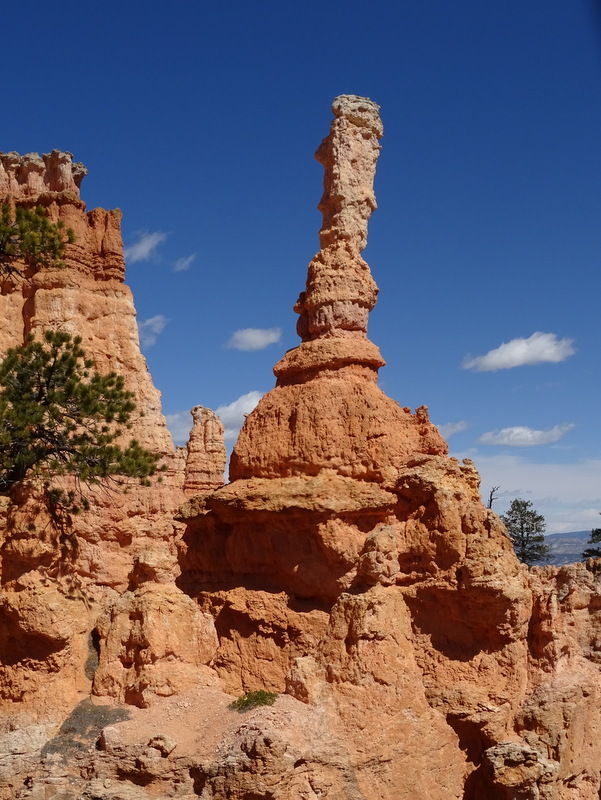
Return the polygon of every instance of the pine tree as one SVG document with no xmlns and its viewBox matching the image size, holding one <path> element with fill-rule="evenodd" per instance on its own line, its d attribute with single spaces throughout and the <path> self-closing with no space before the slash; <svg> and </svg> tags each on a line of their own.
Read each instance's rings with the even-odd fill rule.
<svg viewBox="0 0 601 800">
<path fill-rule="evenodd" d="M 531 502 L 515 498 L 511 503 L 509 510 L 501 518 L 513 543 L 515 552 L 519 560 L 530 566 L 538 562 L 544 561 L 548 554 L 549 548 L 544 542 L 545 521 L 543 516 L 537 513 L 533 507 Z"/>
<path fill-rule="evenodd" d="M 601 558 L 601 546 L 598 547 L 586 548 L 582 554 L 582 559 L 595 558 Z M 597 544 L 601 545 L 601 528 L 591 530 L 591 535 L 586 544 Z"/>
<path fill-rule="evenodd" d="M 63 222 L 52 223 L 48 218 L 46 211 L 41 207 L 31 209 L 18 205 L 14 209 L 6 202 L 0 208 L 0 280 L 11 277 L 24 278 L 23 265 L 33 273 L 42 267 L 63 266 L 61 259 L 64 254 L 65 245 L 76 241 L 72 229 L 66 229 Z"/>
<path fill-rule="evenodd" d="M 37 477 L 53 504 L 74 512 L 87 503 L 82 490 L 65 495 L 55 484 L 55 477 L 73 475 L 77 486 L 99 484 L 116 475 L 137 477 L 143 481 L 155 473 L 160 455 L 146 450 L 133 439 L 125 448 L 116 442 L 129 426 L 135 406 L 132 393 L 125 390 L 123 378 L 114 372 L 102 375 L 93 369 L 93 362 L 85 357 L 80 338 L 63 332 L 46 331 L 41 342 L 30 336 L 23 345 L 9 350 L 0 367 L 0 494 L 11 495 L 12 490 L 26 478 Z"/>
</svg>

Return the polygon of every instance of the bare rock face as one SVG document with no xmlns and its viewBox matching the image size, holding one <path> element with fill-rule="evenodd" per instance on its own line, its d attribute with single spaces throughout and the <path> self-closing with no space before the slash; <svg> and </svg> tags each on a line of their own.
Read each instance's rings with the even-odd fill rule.
<svg viewBox="0 0 601 800">
<path fill-rule="evenodd" d="M 200 668 L 211 662 L 218 645 L 213 618 L 201 612 L 196 604 L 173 585 L 147 583 L 134 592 L 126 592 L 98 619 L 97 626 L 100 645 L 99 664 L 94 676 L 93 690 L 96 695 L 114 698 L 123 702 L 142 707 L 150 706 L 157 698 L 174 695 L 200 683 L 217 683 L 216 678 L 208 669 L 205 674 Z"/>
<path fill-rule="evenodd" d="M 88 172 L 83 164 L 73 162 L 71 153 L 54 150 L 50 153 L 42 155 L 31 153 L 22 156 L 15 152 L 0 153 L 0 197 L 10 197 L 17 201 L 32 199 L 38 200 L 43 194 L 68 192 L 78 199 L 81 181 Z"/>
<path fill-rule="evenodd" d="M 224 485 L 224 475 L 227 458 L 227 453 L 224 440 L 224 425 L 211 409 L 201 406 L 195 406 L 191 411 L 193 419 L 193 425 L 186 448 L 184 491 L 189 498 L 204 491 L 211 491 Z"/>
</svg>

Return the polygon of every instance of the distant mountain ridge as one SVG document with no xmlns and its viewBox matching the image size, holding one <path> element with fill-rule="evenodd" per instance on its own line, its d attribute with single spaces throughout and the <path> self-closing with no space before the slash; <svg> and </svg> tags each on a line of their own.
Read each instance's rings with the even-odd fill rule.
<svg viewBox="0 0 601 800">
<path fill-rule="evenodd" d="M 546 563 L 558 566 L 577 562 L 582 560 L 582 552 L 586 547 L 591 534 L 591 530 L 550 534 L 545 536 L 545 543 L 550 547 L 550 552 L 549 557 Z"/>
</svg>

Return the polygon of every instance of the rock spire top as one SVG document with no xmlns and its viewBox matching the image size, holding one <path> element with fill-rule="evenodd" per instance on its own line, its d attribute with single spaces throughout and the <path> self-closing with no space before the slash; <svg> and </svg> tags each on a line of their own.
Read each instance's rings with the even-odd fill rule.
<svg viewBox="0 0 601 800">
<path fill-rule="evenodd" d="M 67 191 L 79 198 L 79 187 L 88 170 L 80 162 L 73 162 L 73 154 L 56 149 L 47 154 L 29 153 L 21 156 L 17 152 L 0 153 L 0 198 L 5 198 L 9 196 L 18 201 L 34 198 L 49 192 L 61 193 Z"/>
<path fill-rule="evenodd" d="M 324 193 L 319 205 L 324 220 L 320 234 L 321 249 L 324 249 L 340 241 L 348 241 L 353 250 L 362 251 L 367 243 L 367 223 L 376 205 L 373 185 L 377 160 L 381 149 L 378 140 L 383 134 L 383 128 L 379 114 L 379 106 L 368 99 L 352 95 L 341 95 L 334 100 L 332 107 L 335 118 L 332 122 L 330 135 L 323 140 L 315 155 L 324 168 Z"/>
<path fill-rule="evenodd" d="M 379 139 L 383 134 L 378 105 L 368 99 L 352 95 L 341 95 L 334 100 L 332 107 L 334 115 L 329 136 L 324 139 L 316 153 L 316 158 L 324 167 L 324 192 L 319 205 L 323 220 L 320 236 L 320 251 L 309 265 L 307 284 L 295 307 L 300 316 L 297 329 L 304 342 L 319 338 L 365 338 L 367 331 L 368 314 L 375 304 L 378 290 L 367 265 L 360 255 L 367 243 L 367 224 L 376 204 L 373 186 L 376 164 L 380 150 Z"/>
</svg>

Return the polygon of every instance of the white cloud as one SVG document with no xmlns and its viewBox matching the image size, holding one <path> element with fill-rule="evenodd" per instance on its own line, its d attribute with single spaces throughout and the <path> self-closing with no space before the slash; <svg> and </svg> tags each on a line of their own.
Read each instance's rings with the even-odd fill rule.
<svg viewBox="0 0 601 800">
<path fill-rule="evenodd" d="M 547 525 L 547 533 L 587 530 L 599 526 L 601 506 L 601 459 L 584 460 L 574 463 L 535 463 L 523 455 L 503 454 L 488 456 L 473 452 L 453 453 L 460 459 L 467 456 L 473 460 L 482 478 L 482 494 L 487 497 L 491 486 L 500 486 L 497 499 L 492 508 L 498 514 L 504 513 L 514 498 L 530 499 L 537 511 L 545 517 Z"/>
<path fill-rule="evenodd" d="M 172 267 L 172 272 L 179 272 L 187 270 L 191 265 L 196 258 L 196 253 L 189 255 L 189 256 L 177 259 L 174 263 Z"/>
<path fill-rule="evenodd" d="M 226 347 L 244 351 L 250 351 L 259 350 L 280 341 L 282 333 L 280 328 L 261 329 L 253 328 L 247 328 L 235 331 L 227 342 Z"/>
<path fill-rule="evenodd" d="M 189 411 L 184 411 L 165 415 L 166 423 L 168 429 L 175 443 L 184 443 L 188 441 L 193 422 L 191 415 Z"/>
<path fill-rule="evenodd" d="M 488 432 L 479 437 L 478 442 L 483 444 L 494 445 L 517 446 L 515 447 L 534 446 L 548 444 L 556 442 L 575 426 L 572 422 L 567 424 L 558 425 L 546 430 L 538 430 L 523 426 L 516 426 Z"/>
<path fill-rule="evenodd" d="M 168 319 L 163 315 L 157 315 L 139 323 L 138 325 L 141 347 L 150 347 L 155 344 L 158 336 L 163 330 L 168 323 Z"/>
<path fill-rule="evenodd" d="M 253 390 L 241 396 L 231 403 L 226 405 L 221 405 L 214 411 L 221 419 L 224 425 L 226 441 L 235 441 L 244 422 L 245 415 L 251 412 L 256 406 L 263 395 L 263 393 Z"/>
<path fill-rule="evenodd" d="M 145 231 L 139 234 L 138 241 L 124 249 L 125 260 L 129 263 L 134 263 L 147 260 L 153 256 L 154 252 L 159 245 L 166 240 L 167 234 L 159 231 L 155 232 Z"/>
<path fill-rule="evenodd" d="M 459 433 L 465 430 L 469 427 L 469 423 L 465 420 L 461 420 L 461 421 L 439 425 L 437 427 L 439 431 L 443 438 L 447 439 L 458 433 Z"/>
<path fill-rule="evenodd" d="M 555 334 L 549 333 L 536 332 L 528 338 L 517 338 L 505 343 L 483 355 L 472 358 L 467 356 L 462 365 L 464 369 L 473 369 L 481 372 L 512 368 L 525 365 L 532 365 L 545 362 L 559 363 L 574 354 L 573 340 L 566 338 L 559 340 Z"/>
</svg>

